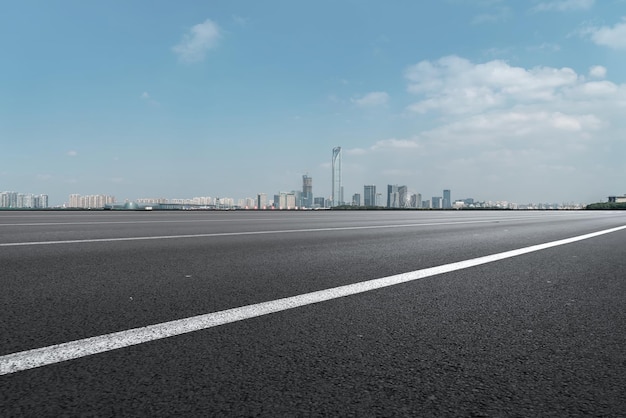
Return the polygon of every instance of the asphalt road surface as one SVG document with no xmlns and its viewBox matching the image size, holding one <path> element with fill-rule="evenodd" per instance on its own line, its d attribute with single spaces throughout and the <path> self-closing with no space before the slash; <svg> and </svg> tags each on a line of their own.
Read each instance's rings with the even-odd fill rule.
<svg viewBox="0 0 626 418">
<path fill-rule="evenodd" d="M 0 212 L 0 416 L 494 416 L 626 416 L 626 212 L 441 211 L 154 212 Z"/>
</svg>

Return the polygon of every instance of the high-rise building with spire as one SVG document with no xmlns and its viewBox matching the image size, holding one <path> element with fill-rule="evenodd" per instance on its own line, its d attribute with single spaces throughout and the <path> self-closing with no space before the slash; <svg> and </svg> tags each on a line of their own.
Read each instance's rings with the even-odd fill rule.
<svg viewBox="0 0 626 418">
<path fill-rule="evenodd" d="M 343 204 L 342 200 L 342 184 L 341 161 L 341 147 L 335 147 L 332 151 L 332 206 L 338 206 Z"/>
</svg>

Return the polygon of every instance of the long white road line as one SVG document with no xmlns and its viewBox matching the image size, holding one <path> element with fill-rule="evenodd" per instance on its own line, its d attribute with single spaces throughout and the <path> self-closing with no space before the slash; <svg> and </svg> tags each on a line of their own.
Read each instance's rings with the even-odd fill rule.
<svg viewBox="0 0 626 418">
<path fill-rule="evenodd" d="M 518 218 L 493 218 L 477 220 L 433 222 L 376 225 L 316 228 L 280 230 L 254 231 L 196 234 L 153 236 L 126 237 L 110 238 L 100 238 L 73 240 L 40 241 L 20 242 L 0 243 L 0 247 L 14 247 L 44 245 L 69 244 L 99 243 L 129 241 L 131 241 L 201 238 L 239 236 L 278 234 L 306 233 L 340 231 L 404 228 L 453 225 L 472 224 L 497 223 L 524 220 L 532 220 L 525 217 Z"/>
<path fill-rule="evenodd" d="M 51 346 L 0 356 L 0 375 L 4 375 L 52 364 L 174 336 L 273 313 L 356 294 L 472 267 L 596 237 L 626 229 L 626 225 L 574 237 L 531 246 L 458 262 L 333 288 L 211 313 L 89 338 L 69 342 Z"/>
<path fill-rule="evenodd" d="M 41 241 L 5 243 L 0 243 L 0 247 L 32 246 L 37 245 L 70 244 L 95 243 L 108 242 L 130 241 L 153 240 L 176 239 L 219 237 L 257 235 L 278 234 L 322 232 L 336 231 L 359 230 L 377 229 L 400 228 L 451 225 L 465 224 L 492 223 L 497 221 L 489 220 L 482 220 L 478 221 L 466 221 L 406 224 L 392 225 L 381 225 L 342 227 L 313 228 L 309 229 L 277 230 L 231 232 L 219 233 L 193 234 L 183 235 L 150 236 L 132 237 L 104 238 L 73 240 Z"/>
<path fill-rule="evenodd" d="M 77 226 L 131 224 L 177 224 L 200 223 L 226 223 L 241 222 L 241 218 L 196 218 L 188 219 L 170 218 L 146 219 L 118 220 L 114 220 L 108 216 L 106 220 L 67 221 L 45 222 L 30 222 L 8 223 L 0 222 L 0 227 L 47 226 Z M 514 219 L 532 219 L 540 216 L 543 218 L 547 217 L 580 216 L 589 215 L 591 212 L 575 211 L 561 212 L 557 211 L 550 213 L 529 211 L 524 213 L 525 216 Z M 245 218 L 246 221 L 257 221 L 265 223 L 270 222 L 284 222 L 283 218 L 267 216 L 265 217 L 249 218 Z M 446 219 L 451 215 L 457 215 L 456 211 L 450 212 L 441 212 L 438 219 Z M 315 216 L 311 216 L 307 212 L 307 216 L 300 219 L 308 221 L 322 219 L 326 219 L 325 217 Z M 14 218 L 25 219 L 25 216 L 16 216 L 8 215 L 3 213 L 0 221 Z M 408 214 L 413 215 L 422 215 L 419 211 Z M 45 218 L 49 219 L 55 216 L 47 214 Z M 484 218 L 487 219 L 508 219 L 499 217 L 497 218 Z M 98 215 L 95 219 L 105 217 L 102 215 Z M 294 211 L 293 214 L 298 216 L 298 211 Z M 66 216 L 57 216 L 60 218 L 66 219 Z"/>
</svg>

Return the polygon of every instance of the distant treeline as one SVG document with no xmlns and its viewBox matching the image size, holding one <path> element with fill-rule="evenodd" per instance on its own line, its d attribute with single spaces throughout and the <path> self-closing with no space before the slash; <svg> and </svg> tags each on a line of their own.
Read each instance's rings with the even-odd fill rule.
<svg viewBox="0 0 626 418">
<path fill-rule="evenodd" d="M 595 203 L 587 205 L 586 208 L 588 210 L 626 210 L 626 203 L 605 202 L 603 203 Z"/>
</svg>

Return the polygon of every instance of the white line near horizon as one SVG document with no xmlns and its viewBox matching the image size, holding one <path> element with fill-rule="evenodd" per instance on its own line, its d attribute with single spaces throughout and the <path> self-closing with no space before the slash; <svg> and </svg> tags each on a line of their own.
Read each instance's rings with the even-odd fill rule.
<svg viewBox="0 0 626 418">
<path fill-rule="evenodd" d="M 152 240 L 181 239 L 218 237 L 257 235 L 301 233 L 324 232 L 357 230 L 380 229 L 401 228 L 435 226 L 489 223 L 493 223 L 526 220 L 534 220 L 523 216 L 519 218 L 493 218 L 477 220 L 436 222 L 383 225 L 313 228 L 285 230 L 251 231 L 197 234 L 151 236 L 107 238 L 102 238 L 71 240 L 40 241 L 0 243 L 0 247 L 10 247 L 63 244 L 95 243 Z"/>
<path fill-rule="evenodd" d="M 91 225 L 104 225 L 127 224 L 161 224 L 170 223 L 174 224 L 193 223 L 218 223 L 241 222 L 240 218 L 234 219 L 231 218 L 227 219 L 192 219 L 186 220 L 174 219 L 117 221 L 87 221 L 65 222 L 33 222 L 11 223 L 0 223 L 0 227 L 33 226 L 46 226 Z M 561 216 L 566 214 L 556 212 L 548 214 L 544 213 L 528 211 L 523 217 L 511 218 L 485 218 L 488 219 L 528 219 L 532 217 Z M 246 221 L 280 222 L 284 222 L 284 219 L 278 218 L 264 217 L 266 218 L 245 218 Z M 306 220 L 327 219 L 320 217 L 307 217 Z M 575 214 L 580 214 L 584 212 L 569 211 L 567 215 Z M 438 219 L 449 219 L 447 216 Z M 455 212 L 447 212 L 449 214 Z"/>
<path fill-rule="evenodd" d="M 22 242 L 8 243 L 0 243 L 0 247 L 30 246 L 37 245 L 69 244 L 84 243 L 116 242 L 123 241 L 157 240 L 170 239 L 201 238 L 255 235 L 276 234 L 301 233 L 320 232 L 377 229 L 417 227 L 424 226 L 435 226 L 465 224 L 488 223 L 499 222 L 495 220 L 482 220 L 478 221 L 441 222 L 431 223 L 406 224 L 392 225 L 380 225 L 345 227 L 338 227 L 316 228 L 288 230 L 251 231 L 197 234 L 135 237 L 106 238 L 75 240 L 43 241 Z"/>
<path fill-rule="evenodd" d="M 204 219 L 200 220 L 197 219 L 193 220 L 160 220 L 138 221 L 93 221 L 85 222 L 81 221 L 77 222 L 42 222 L 6 224 L 0 224 L 0 227 L 9 226 L 56 226 L 79 225 L 98 225 L 121 224 L 147 224 L 170 223 L 214 223 L 218 222 L 222 223 L 229 222 L 240 222 L 240 219 Z M 259 218 L 257 219 L 247 219 L 245 220 L 273 221 L 267 219 Z"/>
<path fill-rule="evenodd" d="M 342 286 L 245 306 L 147 326 L 88 338 L 31 350 L 0 356 L 0 375 L 5 375 L 126 347 L 188 333 L 304 306 L 362 293 L 369 291 L 468 268 L 554 247 L 588 239 L 626 229 L 626 225 L 583 235 L 462 261 Z"/>
</svg>

